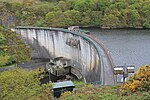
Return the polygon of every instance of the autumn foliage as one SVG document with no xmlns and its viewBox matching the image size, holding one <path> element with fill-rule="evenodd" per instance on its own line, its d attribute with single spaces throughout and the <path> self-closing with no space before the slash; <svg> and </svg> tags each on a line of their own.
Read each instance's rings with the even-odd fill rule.
<svg viewBox="0 0 150 100">
<path fill-rule="evenodd" d="M 143 91 L 150 91 L 150 65 L 145 65 L 147 66 L 144 66 L 140 68 L 139 69 L 134 75 L 129 78 L 129 80 L 124 83 L 122 87 L 121 85 L 121 92 L 125 95 L 127 95 L 132 92 Z"/>
</svg>

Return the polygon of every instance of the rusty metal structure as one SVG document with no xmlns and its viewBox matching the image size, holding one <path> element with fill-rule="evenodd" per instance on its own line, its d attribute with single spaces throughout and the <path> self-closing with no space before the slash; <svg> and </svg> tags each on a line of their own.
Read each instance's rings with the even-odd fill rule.
<svg viewBox="0 0 150 100">
<path fill-rule="evenodd" d="M 26 42 L 25 43 L 33 50 L 31 57 L 33 59 L 41 59 L 41 58 L 45 59 L 49 59 L 49 61 L 46 65 L 46 69 L 52 74 L 58 76 L 60 76 L 64 74 L 71 73 L 75 75 L 78 79 L 81 79 L 89 83 L 104 85 L 113 85 L 115 84 L 115 80 L 113 72 L 113 68 L 114 66 L 109 52 L 102 43 L 97 40 L 89 35 L 85 34 L 81 34 L 76 32 L 72 32 L 66 29 L 54 28 L 34 27 L 24 27 L 20 26 L 15 28 L 16 33 L 20 34 L 22 39 Z"/>
</svg>

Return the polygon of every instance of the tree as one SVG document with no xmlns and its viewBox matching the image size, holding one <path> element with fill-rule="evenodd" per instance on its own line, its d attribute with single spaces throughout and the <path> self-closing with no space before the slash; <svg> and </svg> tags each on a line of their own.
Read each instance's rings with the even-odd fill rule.
<svg viewBox="0 0 150 100">
<path fill-rule="evenodd" d="M 103 26 L 100 24 L 102 18 L 108 16 L 112 15 L 118 18 L 119 22 L 117 27 L 139 27 L 144 26 L 142 27 L 149 28 L 150 26 L 149 10 L 150 4 L 150 0 L 37 0 L 39 1 L 33 0 L 0 0 L 0 24 L 6 26 L 13 26 L 17 24 L 17 25 L 24 26 L 44 26 L 61 27 L 65 27 L 69 25 L 74 25 L 74 24 L 78 25 L 89 26 Z M 80 19 L 77 23 L 77 21 L 74 22 L 70 16 L 74 11 L 74 10 L 80 13 Z M 52 15 L 53 18 L 51 19 L 50 14 L 50 13 L 54 13 L 55 17 Z M 98 14 L 98 18 L 95 13 L 96 11 Z M 52 21 L 46 20 L 48 19 L 52 20 Z M 67 16 L 66 13 L 70 15 Z"/>
<path fill-rule="evenodd" d="M 51 84 L 44 84 L 40 86 L 40 78 L 38 76 L 37 72 L 33 71 L 29 71 L 21 69 L 13 69 L 15 70 L 10 70 L 3 72 L 0 73 L 0 99 L 3 100 L 27 100 L 32 99 L 30 100 L 37 98 L 38 95 L 51 88 Z"/>
<path fill-rule="evenodd" d="M 138 26 L 136 27 L 140 26 L 140 16 L 137 10 L 136 9 L 132 9 L 131 8 L 123 10 L 123 12 L 122 13 L 126 20 L 126 22 L 129 28 L 130 27 L 134 27 Z"/>
<path fill-rule="evenodd" d="M 105 15 L 103 19 L 102 18 L 103 24 L 103 26 L 106 27 L 117 27 L 119 22 L 119 19 L 115 16 L 111 14 L 107 15 Z"/>
<path fill-rule="evenodd" d="M 150 28 L 150 14 L 149 16 L 150 12 L 150 4 L 148 4 L 144 6 L 142 10 L 143 10 L 143 14 L 145 19 L 144 20 L 143 27 L 148 28 Z M 149 1 L 149 3 L 150 3 L 150 2 Z"/>
<path fill-rule="evenodd" d="M 102 13 L 99 11 L 92 11 L 90 15 L 91 15 L 91 22 L 92 26 L 101 26 L 102 24 Z"/>
<path fill-rule="evenodd" d="M 86 25 L 89 26 L 91 21 L 91 19 L 89 15 L 90 10 L 89 12 L 88 10 L 85 12 L 84 11 L 82 15 L 81 19 L 82 17 L 81 21 L 81 25 L 86 26 Z"/>
<path fill-rule="evenodd" d="M 71 25 L 79 25 L 80 24 L 80 19 L 81 19 L 80 12 L 76 10 L 69 10 L 64 12 L 64 15 L 65 17 L 64 20 L 66 20 L 66 24 L 67 26 L 71 26 Z M 67 23 L 70 23 L 67 25 Z M 67 18 L 68 20 L 66 20 Z M 69 21 L 70 20 L 70 21 Z"/>
<path fill-rule="evenodd" d="M 73 10 L 74 5 L 76 0 L 66 0 L 67 6 L 68 6 L 68 10 Z M 75 10 L 75 9 L 74 8 L 74 10 Z"/>
<path fill-rule="evenodd" d="M 88 10 L 85 12 L 83 12 L 82 18 L 81 25 L 96 26 L 101 26 L 102 22 L 102 15 L 101 11 L 94 11 Z"/>
<path fill-rule="evenodd" d="M 0 28 L 0 66 L 6 65 L 14 63 L 20 63 L 18 62 L 28 61 L 30 57 L 30 49 L 26 47 L 26 46 L 17 34 L 9 30 L 4 30 Z"/>
<path fill-rule="evenodd" d="M 4 44 L 6 40 L 3 34 L 1 32 L 0 34 L 0 67 L 6 65 L 10 57 L 7 55 L 6 54 L 4 51 L 5 45 Z"/>
<path fill-rule="evenodd" d="M 63 12 L 67 10 L 68 8 L 67 3 L 64 1 L 59 1 L 59 3 L 57 5 L 58 10 L 62 11 Z"/>
<path fill-rule="evenodd" d="M 80 11 L 82 13 L 86 11 L 91 9 L 92 5 L 90 4 L 92 4 L 92 0 L 78 0 L 75 2 L 74 9 Z"/>
<path fill-rule="evenodd" d="M 51 26 L 55 26 L 55 22 L 54 22 L 56 19 L 55 20 L 56 16 L 56 12 L 50 12 L 46 14 L 45 18 L 47 25 L 53 27 Z"/>
<path fill-rule="evenodd" d="M 0 44 L 2 45 L 5 41 L 6 40 L 3 34 L 1 32 L 0 35 Z"/>
<path fill-rule="evenodd" d="M 64 21 L 68 19 L 65 19 L 64 13 L 62 11 L 58 11 L 54 12 L 55 11 L 47 13 L 45 17 L 47 25 L 51 27 L 63 27 L 67 24 L 65 24 L 66 22 Z"/>
<path fill-rule="evenodd" d="M 110 5 L 111 10 L 112 9 L 116 9 L 120 10 L 125 9 L 128 5 L 125 1 L 121 0 L 122 1 L 117 1 L 113 4 Z"/>
<path fill-rule="evenodd" d="M 12 59 L 14 59 L 14 61 L 18 63 L 24 61 L 28 61 L 30 56 L 30 49 L 26 47 L 26 46 L 22 40 L 20 39 L 19 35 L 16 34 L 16 33 L 9 31 L 4 32 L 5 35 L 7 48 L 5 49 L 7 49 L 6 52 L 9 56 L 11 56 Z"/>
</svg>

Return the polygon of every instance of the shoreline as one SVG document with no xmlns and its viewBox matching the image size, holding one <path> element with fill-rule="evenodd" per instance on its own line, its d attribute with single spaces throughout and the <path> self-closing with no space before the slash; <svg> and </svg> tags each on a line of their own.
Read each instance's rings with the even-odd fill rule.
<svg viewBox="0 0 150 100">
<path fill-rule="evenodd" d="M 96 28 L 103 29 L 106 30 L 104 29 L 108 30 L 119 29 L 150 29 L 150 28 L 138 27 L 105 27 L 93 26 L 78 26 L 81 28 Z"/>
<path fill-rule="evenodd" d="M 146 29 L 146 30 L 149 30 L 150 28 L 145 28 L 145 27 L 100 27 L 100 26 L 80 26 L 80 25 L 72 25 L 72 26 L 79 26 L 79 28 L 85 28 L 86 29 L 86 28 L 98 28 L 103 30 L 113 30 L 113 29 Z M 62 27 L 58 27 L 56 26 L 56 27 L 51 27 L 51 28 L 64 28 L 64 29 L 68 29 L 68 27 L 70 27 L 70 26 L 62 26 Z M 37 27 L 37 26 L 28 26 L 28 27 Z M 4 27 L 9 29 L 9 28 L 12 28 L 12 27 Z M 14 26 L 13 28 L 18 26 Z M 48 27 L 48 26 L 44 26 L 44 27 Z M 25 27 L 27 27 L 25 26 Z M 42 27 L 43 27 L 43 26 Z"/>
</svg>

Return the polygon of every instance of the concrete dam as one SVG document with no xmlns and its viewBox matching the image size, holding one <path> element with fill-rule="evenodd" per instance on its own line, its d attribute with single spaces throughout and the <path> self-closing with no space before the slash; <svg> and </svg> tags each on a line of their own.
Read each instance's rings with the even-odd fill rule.
<svg viewBox="0 0 150 100">
<path fill-rule="evenodd" d="M 47 71 L 50 67 L 50 72 L 59 76 L 60 75 L 65 73 L 70 72 L 75 75 L 78 79 L 83 79 L 85 82 L 90 83 L 104 85 L 113 85 L 115 84 L 115 80 L 113 70 L 114 65 L 108 50 L 107 50 L 103 44 L 94 38 L 89 35 L 85 34 L 81 34 L 77 32 L 73 32 L 66 29 L 56 28 L 33 27 L 21 27 L 21 26 L 15 28 L 16 33 L 20 34 L 25 43 L 32 49 L 32 52 L 31 59 L 49 59 L 49 61 L 46 66 Z M 58 68 L 62 70 L 61 71 L 60 73 L 57 69 L 57 73 L 54 71 L 56 70 L 51 67 L 55 64 L 63 67 Z M 54 63 L 50 62 L 53 61 Z"/>
</svg>

